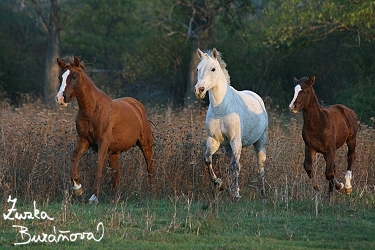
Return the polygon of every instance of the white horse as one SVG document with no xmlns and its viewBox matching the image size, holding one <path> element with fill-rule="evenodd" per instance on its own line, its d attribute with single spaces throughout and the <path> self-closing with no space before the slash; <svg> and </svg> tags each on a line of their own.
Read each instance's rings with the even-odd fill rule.
<svg viewBox="0 0 375 250">
<path fill-rule="evenodd" d="M 198 80 L 195 86 L 195 93 L 198 98 L 203 99 L 208 91 L 210 104 L 206 116 L 206 127 L 208 134 L 206 145 L 205 162 L 208 167 L 210 175 L 216 186 L 220 189 L 223 183 L 221 179 L 217 177 L 212 168 L 212 155 L 218 150 L 220 146 L 223 146 L 227 154 L 231 159 L 232 182 L 231 187 L 232 196 L 236 199 L 240 199 L 238 179 L 241 167 L 240 162 L 240 158 L 242 147 L 253 145 L 257 156 L 258 172 L 258 176 L 260 181 L 261 197 L 264 198 L 264 165 L 266 158 L 266 148 L 268 120 L 268 116 L 262 99 L 255 93 L 251 91 L 238 91 L 230 86 L 230 81 L 225 62 L 221 58 L 221 54 L 215 48 L 211 51 L 203 52 L 198 48 L 197 52 L 201 62 L 197 65 L 198 75 Z"/>
</svg>

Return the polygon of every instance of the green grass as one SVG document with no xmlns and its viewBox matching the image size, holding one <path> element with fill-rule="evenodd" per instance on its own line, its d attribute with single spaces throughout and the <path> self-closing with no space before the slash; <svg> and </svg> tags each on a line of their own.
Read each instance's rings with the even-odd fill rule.
<svg viewBox="0 0 375 250">
<path fill-rule="evenodd" d="M 96 232 L 96 228 L 99 222 L 103 223 L 105 232 L 101 241 L 78 240 L 74 242 L 44 243 L 34 243 L 21 246 L 26 248 L 39 249 L 147 249 L 307 249 L 375 249 L 375 237 L 374 233 L 375 225 L 375 197 L 371 196 L 364 197 L 354 194 L 350 196 L 338 195 L 333 205 L 316 195 L 313 200 L 281 202 L 273 202 L 269 199 L 264 203 L 260 201 L 245 199 L 232 203 L 227 195 L 222 195 L 221 199 L 214 202 L 195 200 L 192 196 L 176 195 L 167 199 L 131 198 L 117 202 L 103 201 L 96 206 L 83 204 L 77 199 L 50 204 L 46 206 L 37 205 L 38 210 L 47 212 L 49 216 L 54 217 L 54 221 L 44 220 L 9 221 L 2 218 L 0 242 L 1 249 L 12 248 L 15 242 L 23 242 L 19 231 L 11 225 L 22 225 L 28 228 L 30 234 L 53 234 L 53 226 L 57 230 L 69 230 L 73 233 L 84 232 Z M 33 211 L 33 203 L 17 204 L 18 212 Z"/>
</svg>

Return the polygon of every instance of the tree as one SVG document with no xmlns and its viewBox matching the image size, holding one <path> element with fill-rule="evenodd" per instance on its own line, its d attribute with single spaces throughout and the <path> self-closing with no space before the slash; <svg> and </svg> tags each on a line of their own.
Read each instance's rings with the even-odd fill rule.
<svg viewBox="0 0 375 250">
<path fill-rule="evenodd" d="M 166 36 L 181 35 L 191 42 L 189 69 L 184 98 L 186 107 L 192 104 L 194 100 L 194 95 L 193 88 L 197 80 L 197 74 L 196 67 L 199 62 L 199 59 L 196 54 L 197 48 L 206 49 L 214 40 L 211 34 L 211 29 L 220 23 L 220 25 L 239 28 L 240 21 L 239 10 L 248 10 L 250 5 L 252 10 L 252 1 L 224 1 L 216 0 L 212 1 L 202 0 L 190 0 L 176 1 L 169 1 L 171 7 L 167 10 L 161 11 L 161 15 L 157 19 L 156 25 L 164 30 Z"/>
<path fill-rule="evenodd" d="M 45 33 L 47 37 L 47 45 L 45 57 L 45 69 L 44 92 L 44 103 L 52 103 L 54 100 L 54 96 L 59 87 L 59 83 L 57 77 L 59 74 L 59 68 L 56 62 L 56 58 L 60 56 L 60 33 L 61 29 L 60 20 L 60 0 L 50 0 L 46 7 L 45 4 L 47 3 L 44 1 L 30 0 L 37 17 L 39 19 L 41 26 Z"/>
</svg>

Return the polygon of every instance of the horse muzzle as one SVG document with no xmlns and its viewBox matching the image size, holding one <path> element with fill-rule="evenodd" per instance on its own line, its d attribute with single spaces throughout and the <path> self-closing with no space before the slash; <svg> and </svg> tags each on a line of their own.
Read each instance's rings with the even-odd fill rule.
<svg viewBox="0 0 375 250">
<path fill-rule="evenodd" d="M 197 98 L 202 99 L 204 98 L 206 94 L 206 90 L 205 87 L 201 86 L 199 87 L 195 87 L 195 91 L 194 91 Z"/>
<path fill-rule="evenodd" d="M 290 112 L 294 113 L 294 114 L 298 112 L 298 110 L 295 105 L 289 105 L 289 108 Z"/>
<path fill-rule="evenodd" d="M 66 106 L 67 108 L 68 103 L 66 103 L 64 99 L 65 99 L 63 95 L 57 95 L 56 98 L 56 102 L 60 104 L 60 106 L 65 108 Z"/>
</svg>

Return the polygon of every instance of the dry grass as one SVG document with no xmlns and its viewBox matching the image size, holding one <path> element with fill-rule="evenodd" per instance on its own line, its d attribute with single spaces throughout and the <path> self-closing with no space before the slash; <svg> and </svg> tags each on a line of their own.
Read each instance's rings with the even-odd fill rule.
<svg viewBox="0 0 375 250">
<path fill-rule="evenodd" d="M 49 109 L 38 103 L 31 103 L 17 109 L 3 103 L 0 110 L 0 191 L 4 197 L 11 195 L 25 201 L 39 200 L 44 203 L 65 197 L 70 193 L 70 155 L 75 145 L 76 135 L 75 127 L 76 103 L 63 110 L 57 108 Z M 176 194 L 197 199 L 212 199 L 214 189 L 204 164 L 203 157 L 205 146 L 206 132 L 204 128 L 205 109 L 177 111 L 164 107 L 148 108 L 149 119 L 156 125 L 153 129 L 155 138 L 154 157 L 154 166 L 156 171 L 155 182 L 151 192 L 147 179 L 146 165 L 139 149 L 133 148 L 122 154 L 120 159 L 121 169 L 121 198 L 153 196 L 154 197 L 177 197 Z M 316 158 L 315 167 L 318 184 L 322 187 L 318 193 L 314 191 L 302 166 L 304 155 L 304 145 L 301 135 L 301 115 L 291 116 L 269 111 L 269 140 L 267 148 L 266 177 L 266 190 L 268 199 L 274 202 L 287 202 L 291 200 L 313 199 L 320 193 L 324 197 L 329 187 L 324 175 L 324 161 L 321 155 Z M 375 178 L 375 130 L 361 124 L 357 142 L 357 162 L 353 170 L 354 178 L 352 183 L 355 191 L 360 195 L 374 192 Z M 252 148 L 245 148 L 242 152 L 241 162 L 240 187 L 244 199 L 258 199 L 257 179 L 255 155 Z M 82 156 L 79 167 L 80 179 L 86 192 L 85 201 L 90 195 L 96 163 L 96 153 L 90 150 Z M 229 160 L 221 150 L 214 157 L 214 169 L 220 177 L 229 183 Z M 112 198 L 111 171 L 106 163 L 101 185 L 100 198 Z M 343 182 L 346 166 L 346 145 L 336 153 L 337 177 Z M 230 196 L 224 192 L 224 197 Z"/>
</svg>

